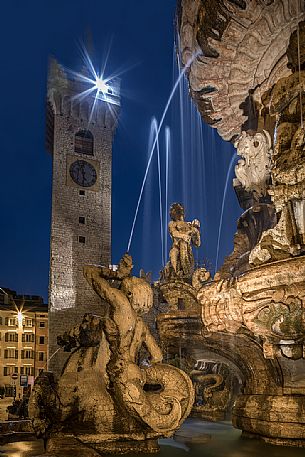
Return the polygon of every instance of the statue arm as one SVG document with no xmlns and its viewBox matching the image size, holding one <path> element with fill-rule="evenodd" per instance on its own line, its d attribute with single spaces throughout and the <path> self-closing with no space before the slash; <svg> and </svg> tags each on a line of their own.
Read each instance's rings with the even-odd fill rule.
<svg viewBox="0 0 305 457">
<path fill-rule="evenodd" d="M 193 244 L 197 247 L 200 247 L 201 243 L 201 240 L 200 231 L 196 228 L 193 229 L 192 240 Z"/>
<path fill-rule="evenodd" d="M 188 243 L 190 242 L 190 234 L 187 234 L 180 231 L 175 227 L 175 225 L 170 223 L 169 226 L 169 232 L 173 240 L 182 240 Z M 185 224 L 188 224 L 186 221 Z"/>
<path fill-rule="evenodd" d="M 115 308 L 118 309 L 127 305 L 130 307 L 130 305 L 127 299 L 121 291 L 110 286 L 107 280 L 102 277 L 103 272 L 102 267 L 92 265 L 88 265 L 84 267 L 84 275 L 88 282 L 95 291 L 100 297 L 106 301 Z"/>
<path fill-rule="evenodd" d="M 161 363 L 163 359 L 163 355 L 162 352 L 155 339 L 150 332 L 148 328 L 146 328 L 146 333 L 144 343 L 147 349 L 151 356 L 151 362 L 154 363 Z"/>
</svg>

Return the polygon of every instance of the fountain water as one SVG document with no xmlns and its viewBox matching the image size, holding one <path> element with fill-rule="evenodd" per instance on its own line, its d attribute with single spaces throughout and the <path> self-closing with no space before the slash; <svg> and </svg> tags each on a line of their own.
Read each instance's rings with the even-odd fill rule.
<svg viewBox="0 0 305 457">
<path fill-rule="evenodd" d="M 48 364 L 53 357 L 63 348 L 61 347 L 60 347 L 55 351 L 54 351 L 52 355 L 47 359 L 46 363 L 43 368 L 44 369 L 48 367 Z"/>
<path fill-rule="evenodd" d="M 159 206 L 160 224 L 160 228 L 161 248 L 161 252 L 162 264 L 163 268 L 165 266 L 164 253 L 164 239 L 163 232 L 164 234 L 163 219 L 162 194 L 161 175 L 160 153 L 160 150 L 158 137 L 157 133 L 158 129 L 158 125 L 156 120 L 157 119 L 153 118 L 152 123 L 154 127 L 157 140 L 157 149 L 158 171 L 158 177 L 159 199 Z"/>
<path fill-rule="evenodd" d="M 169 210 L 168 205 L 168 194 L 169 172 L 169 157 L 171 146 L 171 131 L 170 129 L 167 125 L 165 128 L 165 151 L 166 155 L 165 188 L 165 203 L 164 226 L 164 258 L 166 263 L 168 256 L 168 242 L 167 244 L 168 238 L 168 214 Z"/>
<path fill-rule="evenodd" d="M 146 264 L 146 268 L 153 269 L 154 272 L 167 262 L 169 236 L 167 227 L 168 219 L 169 204 L 175 201 L 180 202 L 184 205 L 188 219 L 197 218 L 201 221 L 204 242 L 196 254 L 196 265 L 207 264 L 211 268 L 217 250 L 217 265 L 220 257 L 220 242 L 217 238 L 217 232 L 212 228 L 219 224 L 217 205 L 221 207 L 221 225 L 224 214 L 224 200 L 221 192 L 222 182 L 220 170 L 226 169 L 229 156 L 228 152 L 233 146 L 228 143 L 224 145 L 215 130 L 204 124 L 194 104 L 189 96 L 188 84 L 184 74 L 186 68 L 190 66 L 195 56 L 192 57 L 185 68 L 181 71 L 174 51 L 174 85 L 159 124 L 154 118 L 151 124 L 150 143 L 146 168 L 137 204 L 130 234 L 128 245 L 129 250 L 133 239 L 134 231 L 143 194 L 145 195 L 145 204 L 143 210 L 143 245 L 141 250 L 142 266 Z M 158 228 L 154 222 L 160 219 L 160 231 L 161 253 L 160 261 L 156 255 L 156 237 L 153 243 L 155 247 L 148 254 L 147 239 L 147 228 L 151 233 Z M 159 140 L 160 132 L 170 105 L 172 105 L 171 126 L 165 128 L 165 154 Z M 241 213 L 237 204 L 232 212 L 232 219 L 226 238 L 233 237 L 235 229 L 235 221 Z M 158 182 L 155 174 L 148 172 L 152 167 L 153 152 L 157 149 L 157 163 L 153 168 L 158 174 Z M 156 210 L 155 189 L 158 184 L 159 196 L 159 215 L 157 219 L 154 215 Z M 222 243 L 221 248 L 229 253 L 228 243 Z M 226 180 L 226 197 L 228 201 L 229 188 L 227 175 Z M 152 255 L 155 260 L 155 265 L 151 265 Z M 208 199 L 208 195 L 212 195 L 213 199 Z"/>
<path fill-rule="evenodd" d="M 219 256 L 220 240 L 221 233 L 223 222 L 224 206 L 227 194 L 229 180 L 233 166 L 233 165 L 237 158 L 236 154 L 232 156 L 228 169 L 225 184 L 222 201 L 220 216 L 218 233 L 217 244 L 216 256 L 215 269 L 215 273 L 216 273 L 218 265 Z"/>
<path fill-rule="evenodd" d="M 151 151 L 146 169 L 143 180 L 141 188 L 139 197 L 136 208 L 130 235 L 127 248 L 127 252 L 129 252 L 133 236 L 134 229 L 137 218 L 138 213 L 140 204 L 142 199 L 143 192 L 151 162 L 156 145 L 158 140 L 159 134 L 163 125 L 166 115 L 172 100 L 180 81 L 183 77 L 185 73 L 190 66 L 194 60 L 198 55 L 196 52 L 188 61 L 183 69 L 180 73 L 174 85 L 167 102 L 164 110 L 157 130 L 155 139 L 152 146 Z"/>
</svg>

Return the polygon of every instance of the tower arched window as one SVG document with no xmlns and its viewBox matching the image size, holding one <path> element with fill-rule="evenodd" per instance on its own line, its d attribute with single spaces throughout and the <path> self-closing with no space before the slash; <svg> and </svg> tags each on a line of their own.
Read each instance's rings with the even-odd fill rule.
<svg viewBox="0 0 305 457">
<path fill-rule="evenodd" d="M 88 130 L 81 130 L 75 134 L 75 147 L 74 149 L 76 153 L 88 155 L 93 155 L 93 145 L 94 139 L 92 133 Z"/>
</svg>

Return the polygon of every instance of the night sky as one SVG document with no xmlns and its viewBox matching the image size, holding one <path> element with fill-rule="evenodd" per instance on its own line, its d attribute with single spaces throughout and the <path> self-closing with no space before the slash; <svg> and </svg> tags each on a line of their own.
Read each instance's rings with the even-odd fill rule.
<svg viewBox="0 0 305 457">
<path fill-rule="evenodd" d="M 116 263 L 126 250 L 135 209 L 147 161 L 148 138 L 152 116 L 160 119 L 173 85 L 173 63 L 175 0 L 114 0 L 110 2 L 87 0 L 13 0 L 2 3 L 1 42 L 1 107 L 0 137 L 2 158 L 0 205 L 1 214 L 0 237 L 1 249 L 0 284 L 21 293 L 43 295 L 47 302 L 51 201 L 51 156 L 45 151 L 45 107 L 48 58 L 51 54 L 66 67 L 77 70 L 83 66 L 78 44 L 82 41 L 87 43 L 95 65 L 100 66 L 110 43 L 111 49 L 105 75 L 124 67 L 127 71 L 121 75 L 122 98 L 120 119 L 113 146 L 113 175 L 112 262 Z M 190 174 L 183 185 L 183 162 L 177 158 L 181 145 L 181 125 L 177 122 L 178 102 L 174 100 L 164 124 L 171 126 L 172 138 L 170 200 L 182 199 L 180 188 L 192 188 L 186 201 L 186 218 L 190 220 L 195 217 L 201 219 L 203 230 L 203 246 L 195 259 L 215 268 L 216 246 L 223 192 L 228 168 L 233 152 L 233 147 L 219 138 L 216 131 L 207 126 L 203 126 L 204 143 L 197 153 L 204 155 L 204 173 L 193 163 L 188 169 Z M 157 166 L 154 158 L 130 251 L 134 258 L 134 274 L 138 273 L 140 266 L 152 271 L 155 280 L 162 263 L 161 257 L 158 206 Z M 240 212 L 230 184 L 225 206 L 219 260 L 230 252 L 237 219 Z M 164 155 L 164 130 L 160 135 L 160 153 Z M 199 146 L 192 144 L 192 152 Z M 190 137 L 192 132 L 185 132 Z"/>
</svg>

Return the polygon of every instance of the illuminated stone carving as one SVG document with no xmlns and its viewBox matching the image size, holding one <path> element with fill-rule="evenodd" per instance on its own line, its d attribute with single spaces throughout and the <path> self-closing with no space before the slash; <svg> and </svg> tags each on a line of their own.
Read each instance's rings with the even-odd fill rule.
<svg viewBox="0 0 305 457">
<path fill-rule="evenodd" d="M 149 310 L 153 302 L 153 294 L 150 285 L 143 279 L 130 276 L 132 265 L 132 258 L 126 254 L 115 271 L 105 267 L 93 266 L 85 266 L 84 271 L 85 277 L 95 291 L 110 306 L 107 318 L 86 314 L 81 325 L 75 327 L 57 341 L 67 350 L 77 347 L 72 353 L 56 386 L 56 392 L 59 400 L 53 414 L 58 420 L 49 433 L 51 437 L 61 433 L 71 434 L 80 442 L 97 450 L 119 453 L 127 449 L 136 451 L 151 452 L 157 449 L 156 439 L 161 436 L 171 436 L 190 412 L 194 399 L 194 393 L 191 381 L 184 372 L 174 367 L 162 363 L 162 352 L 139 314 Z M 31 402 L 31 416 L 39 434 L 45 436 L 50 427 L 46 425 L 45 430 L 37 420 L 43 407 L 37 382 Z M 138 354 L 143 344 L 151 356 L 144 367 L 137 364 Z"/>
<path fill-rule="evenodd" d="M 230 392 L 224 381 L 223 375 L 218 373 L 213 374 L 209 373 L 207 374 L 200 370 L 195 369 L 189 374 L 194 384 L 197 402 L 194 405 L 192 412 L 195 416 L 198 416 L 212 420 L 225 420 L 225 411 L 230 400 Z"/>
<path fill-rule="evenodd" d="M 269 2 L 246 0 L 211 0 L 207 1 L 195 0 L 182 0 L 179 7 L 178 24 L 181 60 L 184 65 L 198 49 L 202 51 L 191 65 L 188 75 L 191 95 L 205 121 L 214 127 L 225 140 L 231 140 L 243 130 L 256 127 L 256 102 L 253 92 L 255 90 L 262 94 L 271 89 L 274 83 L 292 72 L 287 68 L 287 58 L 286 51 L 291 33 L 296 29 L 298 20 L 304 20 L 304 3 L 298 0 L 278 0 Z"/>
<path fill-rule="evenodd" d="M 270 180 L 271 166 L 271 139 L 269 133 L 266 131 L 252 135 L 243 131 L 236 141 L 234 145 L 237 149 L 237 154 L 242 157 L 238 162 L 235 168 L 235 174 L 239 181 L 246 191 L 254 191 L 257 195 L 259 197 L 266 194 L 268 184 Z"/>
<path fill-rule="evenodd" d="M 223 280 L 205 285 L 198 291 L 198 300 L 202 306 L 202 318 L 207 330 L 211 332 L 223 331 L 235 334 L 245 327 L 254 335 L 259 335 L 267 345 L 273 345 L 272 359 L 275 355 L 293 358 L 302 358 L 305 333 L 305 329 L 303 311 L 305 304 L 304 262 L 302 258 L 297 258 L 289 260 L 289 265 L 284 261 L 268 265 L 257 274 L 256 270 L 249 271 L 239 278 L 229 281 Z M 290 356 L 287 347 L 288 341 L 290 346 Z"/>
<path fill-rule="evenodd" d="M 235 189 L 244 212 L 239 221 L 234 251 L 214 278 L 197 289 L 197 298 L 201 311 L 201 328 L 195 315 L 185 311 L 170 311 L 158 316 L 158 327 L 162 336 L 169 343 L 184 340 L 185 347 L 196 343 L 194 352 L 212 351 L 217 362 L 223 355 L 240 369 L 243 387 L 235 402 L 232 412 L 232 423 L 248 435 L 258 437 L 275 444 L 305 447 L 305 426 L 302 416 L 305 404 L 304 357 L 305 322 L 304 318 L 305 296 L 305 130 L 302 121 L 305 110 L 305 41 L 304 2 L 297 0 L 271 0 L 267 1 L 233 0 L 180 0 L 178 22 L 181 60 L 183 64 L 199 49 L 203 54 L 197 53 L 188 73 L 190 93 L 205 121 L 214 127 L 224 139 L 234 141 L 242 158 L 236 168 L 237 184 Z M 257 154 L 263 142 L 265 147 Z"/>
<path fill-rule="evenodd" d="M 172 246 L 169 253 L 170 260 L 161 273 L 161 279 L 166 280 L 173 278 L 191 278 L 194 268 L 194 259 L 192 251 L 192 245 L 199 247 L 201 243 L 200 236 L 200 223 L 196 218 L 191 222 L 184 221 L 184 209 L 182 205 L 178 203 L 171 204 L 170 213 L 171 220 L 168 225 L 169 232 L 173 242 Z"/>
<path fill-rule="evenodd" d="M 272 185 L 269 190 L 278 215 L 278 222 L 275 227 L 263 233 L 258 244 L 252 251 L 249 257 L 249 263 L 255 266 L 265 263 L 302 254 L 305 250 L 305 221 L 304 217 L 305 199 L 305 129 L 301 122 L 305 103 L 304 91 L 305 83 L 305 70 L 298 71 L 298 54 L 300 54 L 300 65 L 302 69 L 305 61 L 305 23 L 301 22 L 299 28 L 300 49 L 298 51 L 298 40 L 296 32 L 292 33 L 287 51 L 288 61 L 293 73 L 289 76 L 283 78 L 278 81 L 264 99 L 265 109 L 276 121 L 274 136 L 275 142 L 273 157 L 272 178 Z"/>
</svg>

